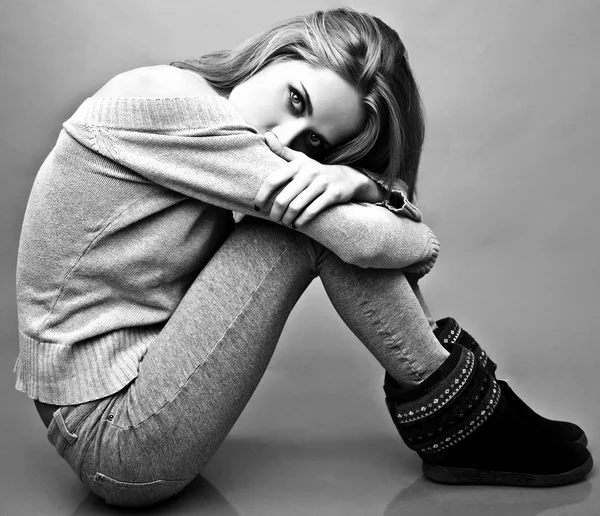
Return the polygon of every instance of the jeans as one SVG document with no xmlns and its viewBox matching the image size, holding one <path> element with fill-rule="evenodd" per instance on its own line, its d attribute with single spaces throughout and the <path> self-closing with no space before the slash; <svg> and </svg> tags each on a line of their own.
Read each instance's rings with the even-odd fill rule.
<svg viewBox="0 0 600 516">
<path fill-rule="evenodd" d="M 198 474 L 226 437 L 255 390 L 270 360 L 288 315 L 312 279 L 319 275 L 328 296 L 341 318 L 367 348 L 402 386 L 417 386 L 449 356 L 432 332 L 433 321 L 427 312 L 416 282 L 410 282 L 400 270 L 362 268 L 345 263 L 329 250 L 301 233 L 268 221 L 246 217 L 229 235 L 197 277 L 139 364 L 139 374 L 130 384 L 111 396 L 78 405 L 64 406 L 55 411 L 48 429 L 48 438 L 86 486 L 108 503 L 123 506 L 144 506 L 167 498 L 178 492 Z"/>
</svg>

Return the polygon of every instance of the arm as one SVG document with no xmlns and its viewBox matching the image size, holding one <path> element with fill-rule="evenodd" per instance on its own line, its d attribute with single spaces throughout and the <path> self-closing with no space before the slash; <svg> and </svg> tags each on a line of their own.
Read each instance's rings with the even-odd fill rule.
<svg viewBox="0 0 600 516">
<path fill-rule="evenodd" d="M 284 165 L 285 161 L 272 153 L 259 135 L 243 122 L 226 100 L 220 97 L 136 98 L 94 97 L 86 100 L 64 127 L 73 138 L 94 151 L 130 169 L 146 179 L 188 196 L 231 210 L 267 219 L 276 191 L 260 214 L 254 211 L 254 199 L 262 183 L 269 173 Z M 346 262 L 365 267 L 401 268 L 416 264 L 429 271 L 437 253 L 437 241 L 426 225 L 397 216 L 384 207 L 361 203 L 348 203 L 329 207 L 301 230 L 330 249 Z"/>
<path fill-rule="evenodd" d="M 355 264 L 365 267 L 394 268 L 394 258 L 390 259 L 387 251 L 395 248 L 402 249 L 403 256 L 407 261 L 414 260 L 411 264 L 400 268 L 406 273 L 421 277 L 431 270 L 439 253 L 439 244 L 435 236 L 426 225 L 421 223 L 421 213 L 416 206 L 409 202 L 406 193 L 407 187 L 400 179 L 392 186 L 390 200 L 383 200 L 386 189 L 381 179 L 365 170 L 358 171 L 344 166 L 359 177 L 359 188 L 351 203 L 337 204 L 327 208 L 332 210 L 339 206 L 346 206 L 339 217 L 354 216 L 351 212 L 359 207 L 355 217 L 364 217 L 366 233 L 362 234 L 364 246 L 374 251 L 367 256 L 364 263 L 355 262 Z M 309 223 L 299 230 L 310 235 L 313 230 Z M 378 208 L 371 220 L 371 213 L 363 208 Z M 312 221 L 318 225 L 322 212 Z M 434 251 L 423 261 L 420 256 L 426 256 L 430 249 Z M 419 241 L 424 235 L 429 239 Z M 414 251 L 413 257 L 409 256 Z"/>
<path fill-rule="evenodd" d="M 420 210 L 408 200 L 408 185 L 400 179 L 396 179 L 391 188 L 391 194 L 387 200 L 383 201 L 382 198 L 387 189 L 384 180 L 380 177 L 366 169 L 361 169 L 361 173 L 368 179 L 368 183 L 377 190 L 377 194 L 370 194 L 377 197 L 375 199 L 366 199 L 378 206 L 383 206 L 397 214 L 418 222 L 422 222 L 422 216 Z M 416 283 L 417 280 L 429 272 L 435 263 L 439 252 L 439 243 L 432 232 L 432 245 L 434 249 L 432 256 L 428 259 L 403 268 L 403 272 Z"/>
<path fill-rule="evenodd" d="M 275 171 L 263 183 L 255 200 L 257 208 L 263 209 L 266 203 L 279 187 L 285 187 L 276 196 L 270 214 L 271 220 L 298 228 L 303 231 L 307 223 L 321 215 L 325 209 L 333 206 L 344 205 L 349 201 L 363 201 L 387 208 L 397 215 L 401 215 L 417 222 L 421 222 L 421 213 L 406 197 L 407 185 L 398 178 L 392 184 L 388 195 L 387 186 L 382 178 L 364 169 L 357 169 L 342 165 L 324 165 L 302 153 L 283 146 L 275 136 L 267 132 L 264 137 L 271 151 L 288 162 L 288 166 Z M 418 275 L 426 274 L 433 264 L 437 255 L 437 242 L 434 242 L 435 252 L 428 264 L 419 263 L 408 267 Z M 365 233 L 363 241 L 367 249 L 378 250 L 374 240 L 369 240 L 371 233 Z M 365 266 L 377 259 L 375 254 L 370 254 Z M 385 245 L 399 234 L 393 233 L 384 240 Z M 405 242 L 399 241 L 401 247 Z"/>
<path fill-rule="evenodd" d="M 387 189 L 383 180 L 364 168 L 356 169 L 346 166 L 339 166 L 357 175 L 361 184 L 352 200 L 357 201 L 362 201 L 385 207 L 395 213 L 409 218 L 417 222 L 422 222 L 422 215 L 419 209 L 409 201 L 407 195 L 408 187 L 402 180 L 398 179 L 392 184 L 390 199 L 384 200 Z"/>
<path fill-rule="evenodd" d="M 439 244 L 436 237 L 426 225 L 397 215 L 383 207 L 367 203 L 359 203 L 349 202 L 328 207 L 312 220 L 303 226 L 299 230 L 334 251 L 344 261 L 366 268 L 399 268 L 406 272 L 423 275 L 431 270 L 439 253 Z"/>
</svg>

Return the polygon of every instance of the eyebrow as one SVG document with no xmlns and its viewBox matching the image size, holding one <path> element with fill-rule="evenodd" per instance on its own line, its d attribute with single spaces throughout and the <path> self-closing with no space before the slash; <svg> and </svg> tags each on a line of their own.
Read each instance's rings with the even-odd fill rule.
<svg viewBox="0 0 600 516">
<path fill-rule="evenodd" d="M 313 112 L 313 108 L 310 96 L 307 91 L 305 87 L 301 81 L 299 81 L 305 97 L 307 111 L 309 116 L 311 116 Z M 327 147 L 333 147 L 331 144 L 322 134 L 316 133 Z"/>
</svg>

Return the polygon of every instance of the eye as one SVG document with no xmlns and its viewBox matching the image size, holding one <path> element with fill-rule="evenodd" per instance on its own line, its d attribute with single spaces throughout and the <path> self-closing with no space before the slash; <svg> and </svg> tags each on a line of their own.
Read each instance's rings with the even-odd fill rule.
<svg viewBox="0 0 600 516">
<path fill-rule="evenodd" d="M 289 87 L 289 95 L 290 101 L 295 113 L 299 115 L 304 112 L 305 105 L 304 100 L 298 91 L 292 87 Z"/>
<path fill-rule="evenodd" d="M 316 147 L 321 147 L 323 144 L 322 139 L 315 133 L 310 131 L 309 136 L 309 142 L 311 146 Z"/>
</svg>

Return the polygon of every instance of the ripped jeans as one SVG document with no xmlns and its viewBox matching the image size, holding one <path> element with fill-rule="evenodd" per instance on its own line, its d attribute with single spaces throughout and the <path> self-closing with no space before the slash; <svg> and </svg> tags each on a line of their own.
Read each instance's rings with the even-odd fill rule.
<svg viewBox="0 0 600 516">
<path fill-rule="evenodd" d="M 48 438 L 86 486 L 108 503 L 123 506 L 144 506 L 168 498 L 181 490 L 198 474 L 226 437 L 255 390 L 271 358 L 289 313 L 313 278 L 319 276 L 331 302 L 345 323 L 391 375 L 403 386 L 416 386 L 449 356 L 432 332 L 433 322 L 422 299 L 416 282 L 410 283 L 401 270 L 365 269 L 342 262 L 335 254 L 301 233 L 268 221 L 246 217 L 231 233 L 197 277 L 168 321 L 139 364 L 139 374 L 130 384 L 111 396 L 78 405 L 64 406 L 55 411 L 48 429 Z"/>
</svg>

